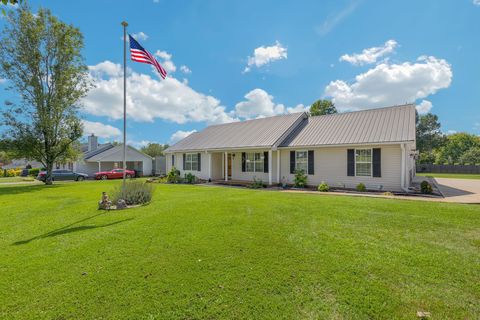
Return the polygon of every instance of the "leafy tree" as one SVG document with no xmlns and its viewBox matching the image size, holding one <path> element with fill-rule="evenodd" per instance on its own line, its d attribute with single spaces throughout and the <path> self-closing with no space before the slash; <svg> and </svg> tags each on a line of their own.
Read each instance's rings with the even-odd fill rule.
<svg viewBox="0 0 480 320">
<path fill-rule="evenodd" d="M 459 160 L 461 164 L 462 163 L 474 164 L 480 163 L 480 146 L 475 146 L 477 147 L 473 147 L 468 150 L 461 156 Z"/>
<path fill-rule="evenodd" d="M 168 144 L 162 145 L 158 143 L 149 143 L 149 144 L 141 148 L 141 151 L 146 154 L 152 157 L 163 155 L 164 150 L 168 148 L 169 146 Z"/>
<path fill-rule="evenodd" d="M 444 146 L 440 148 L 439 153 L 439 162 L 447 162 L 451 164 L 461 162 L 461 157 L 468 151 L 472 148 L 480 147 L 480 138 L 475 135 L 467 133 L 455 133 L 457 134 L 448 135 L 446 142 Z"/>
<path fill-rule="evenodd" d="M 6 6 L 9 5 L 15 5 L 19 3 L 20 2 L 22 1 L 16 0 L 0 0 L 0 5 Z M 4 16 L 6 15 L 6 12 L 4 8 L 2 7 L 1 11 Z"/>
<path fill-rule="evenodd" d="M 321 99 L 316 101 L 310 106 L 310 110 L 309 112 L 311 116 L 317 116 L 337 113 L 336 107 L 335 107 L 334 103 L 329 100 L 323 100 Z"/>
<path fill-rule="evenodd" d="M 416 139 L 417 149 L 420 153 L 427 152 L 432 152 L 433 150 L 442 146 L 445 140 L 443 133 L 440 130 L 441 125 L 438 120 L 438 116 L 430 113 L 419 116 L 417 113 L 416 118 Z"/>
<path fill-rule="evenodd" d="M 83 45 L 83 37 L 78 28 L 64 23 L 45 9 L 40 9 L 35 16 L 24 2 L 17 10 L 9 12 L 0 43 L 0 75 L 9 80 L 10 89 L 16 91 L 19 97 L 19 105 L 11 105 L 3 115 L 3 123 L 7 128 L 3 135 L 14 155 L 40 161 L 47 169 L 46 185 L 52 183 L 51 174 L 54 163 L 71 156 L 74 144 L 82 135 L 82 126 L 78 114 L 78 102 L 87 92 L 90 87 L 86 67 L 81 52 Z"/>
</svg>

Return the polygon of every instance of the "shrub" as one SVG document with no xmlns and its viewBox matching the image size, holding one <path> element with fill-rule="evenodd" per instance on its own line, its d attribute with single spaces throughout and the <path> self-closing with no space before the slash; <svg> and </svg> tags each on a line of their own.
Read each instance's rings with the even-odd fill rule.
<svg viewBox="0 0 480 320">
<path fill-rule="evenodd" d="M 172 169 L 168 172 L 167 177 L 167 182 L 170 183 L 179 183 L 180 181 L 180 171 L 174 167 L 172 167 Z"/>
<path fill-rule="evenodd" d="M 196 176 L 191 173 L 186 173 L 185 175 L 184 182 L 190 184 L 194 184 L 196 182 L 197 178 Z"/>
<path fill-rule="evenodd" d="M 299 188 L 303 188 L 306 187 L 307 183 L 307 176 L 304 172 L 303 170 L 296 170 L 295 173 L 294 183 L 295 187 Z"/>
<path fill-rule="evenodd" d="M 422 181 L 420 186 L 421 188 L 421 193 L 426 194 L 431 194 L 433 191 L 433 189 L 431 185 L 428 181 Z"/>
<path fill-rule="evenodd" d="M 254 182 L 250 185 L 249 186 L 250 188 L 257 189 L 265 187 L 265 186 L 262 180 L 260 179 L 255 178 L 257 177 L 253 177 Z"/>
<path fill-rule="evenodd" d="M 365 184 L 361 183 L 360 183 L 356 186 L 356 190 L 360 192 L 365 192 L 367 190 Z"/>
<path fill-rule="evenodd" d="M 318 191 L 323 192 L 327 192 L 329 191 L 329 187 L 328 184 L 322 181 L 318 186 Z"/>
<path fill-rule="evenodd" d="M 20 175 L 22 171 L 21 169 L 17 169 L 11 168 L 13 169 L 7 169 L 4 174 L 5 177 L 13 177 L 20 176 Z"/>
<path fill-rule="evenodd" d="M 112 200 L 115 205 L 120 199 L 124 199 L 127 205 L 132 205 L 145 204 L 150 202 L 152 198 L 153 190 L 153 185 L 149 184 L 139 181 L 132 180 L 126 182 L 125 187 L 125 195 L 123 195 L 122 184 L 120 184 L 113 190 L 112 195 Z"/>
<path fill-rule="evenodd" d="M 40 170 L 40 168 L 31 168 L 33 169 L 29 169 L 28 174 L 30 176 L 37 176 L 39 174 Z"/>
</svg>

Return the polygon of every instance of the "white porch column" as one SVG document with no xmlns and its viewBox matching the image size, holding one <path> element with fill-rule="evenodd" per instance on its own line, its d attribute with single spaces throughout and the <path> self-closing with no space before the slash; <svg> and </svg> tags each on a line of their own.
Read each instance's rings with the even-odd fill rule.
<svg viewBox="0 0 480 320">
<path fill-rule="evenodd" d="M 208 177 L 210 181 L 212 178 L 211 174 L 212 170 L 212 155 L 211 153 L 207 153 L 208 161 Z"/>
<path fill-rule="evenodd" d="M 100 173 L 101 171 L 101 163 L 102 162 L 98 161 L 98 169 Z"/>
<path fill-rule="evenodd" d="M 272 161 L 272 151 L 271 148 L 268 152 L 268 173 L 269 185 L 272 185 L 272 167 L 273 169 Z"/>
<path fill-rule="evenodd" d="M 225 181 L 228 181 L 228 153 L 226 152 L 224 153 L 225 161 Z"/>
<path fill-rule="evenodd" d="M 280 166 L 280 162 L 281 150 L 279 149 L 278 148 L 276 153 L 277 155 L 277 183 L 281 184 L 280 171 L 281 173 Z"/>
</svg>

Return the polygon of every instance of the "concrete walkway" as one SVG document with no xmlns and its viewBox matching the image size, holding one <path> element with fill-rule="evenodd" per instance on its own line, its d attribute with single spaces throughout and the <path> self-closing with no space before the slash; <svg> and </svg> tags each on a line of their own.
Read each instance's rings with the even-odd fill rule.
<svg viewBox="0 0 480 320">
<path fill-rule="evenodd" d="M 441 178 L 434 178 L 438 188 L 444 197 L 443 201 L 447 202 L 468 203 L 476 203 L 480 204 L 480 180 L 476 179 L 463 179 Z"/>
</svg>

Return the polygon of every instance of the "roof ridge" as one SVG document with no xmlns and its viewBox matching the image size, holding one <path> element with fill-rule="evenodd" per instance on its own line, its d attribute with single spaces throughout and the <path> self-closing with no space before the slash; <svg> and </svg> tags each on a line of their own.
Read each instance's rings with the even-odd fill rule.
<svg viewBox="0 0 480 320">
<path fill-rule="evenodd" d="M 324 117 L 333 116 L 337 116 L 347 114 L 358 113 L 365 112 L 369 112 L 387 109 L 393 108 L 397 108 L 413 106 L 414 108 L 415 104 L 413 103 L 404 103 L 406 104 L 388 106 L 384 107 L 372 108 L 360 110 L 350 111 L 336 113 L 323 115 L 317 116 L 312 116 L 308 118 Z"/>
<path fill-rule="evenodd" d="M 269 119 L 279 117 L 284 117 L 289 116 L 298 115 L 306 113 L 307 112 L 293 112 L 295 113 L 290 113 L 282 114 L 266 117 L 257 118 L 253 119 L 243 120 L 228 122 L 226 123 L 212 124 L 205 128 L 216 127 L 225 125 L 229 125 L 238 123 L 242 123 L 258 121 L 266 119 Z"/>
</svg>

